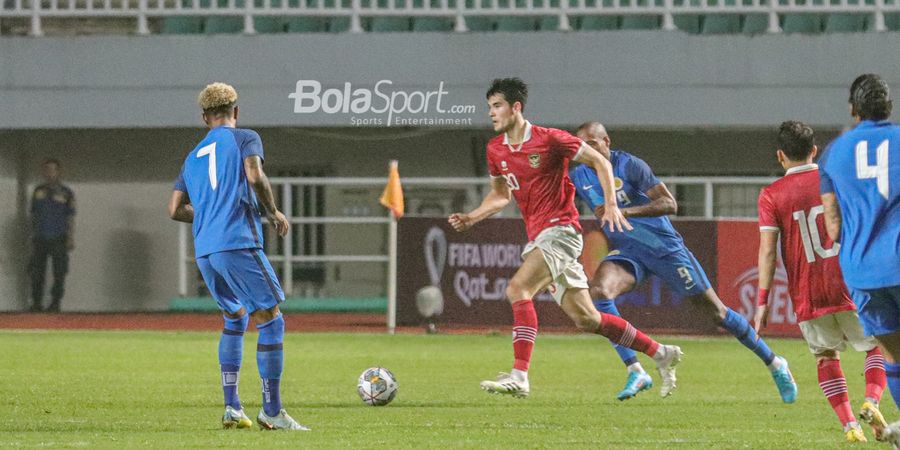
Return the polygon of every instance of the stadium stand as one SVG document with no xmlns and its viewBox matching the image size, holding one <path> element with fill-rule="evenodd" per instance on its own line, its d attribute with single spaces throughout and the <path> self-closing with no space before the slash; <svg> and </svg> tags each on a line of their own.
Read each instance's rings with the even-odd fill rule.
<svg viewBox="0 0 900 450">
<path fill-rule="evenodd" d="M 252 0 L 56 0 L 4 0 L 0 9 L 0 22 L 4 34 L 44 35 L 45 24 L 51 34 L 85 34 L 159 33 L 166 34 L 373 32 L 493 32 L 651 30 L 678 31 L 702 35 L 777 32 L 807 34 L 900 31 L 900 0 L 823 1 L 781 0 L 566 0 L 469 0 Z M 135 31 L 123 31 L 123 22 L 137 25 Z M 60 32 L 69 21 L 69 30 Z"/>
</svg>

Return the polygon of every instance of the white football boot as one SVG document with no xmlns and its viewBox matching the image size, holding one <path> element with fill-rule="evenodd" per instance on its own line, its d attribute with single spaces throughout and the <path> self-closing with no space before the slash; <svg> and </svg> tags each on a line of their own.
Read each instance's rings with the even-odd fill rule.
<svg viewBox="0 0 900 450">
<path fill-rule="evenodd" d="M 529 384 L 527 379 L 522 380 L 518 379 L 510 374 L 501 372 L 495 380 L 485 380 L 480 383 L 480 388 L 490 393 L 494 393 L 511 395 L 516 398 L 524 398 L 528 396 L 530 392 Z"/>
<path fill-rule="evenodd" d="M 303 431 L 309 431 L 309 428 L 300 424 L 287 414 L 285 410 L 281 409 L 278 415 L 273 417 L 267 416 L 264 410 L 260 410 L 257 420 L 257 422 L 262 430 L 280 430 Z"/>
</svg>

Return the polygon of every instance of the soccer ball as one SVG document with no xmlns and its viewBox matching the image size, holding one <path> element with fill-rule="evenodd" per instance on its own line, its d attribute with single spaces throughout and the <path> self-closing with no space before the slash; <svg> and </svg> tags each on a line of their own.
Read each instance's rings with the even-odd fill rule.
<svg viewBox="0 0 900 450">
<path fill-rule="evenodd" d="M 372 406 L 381 406 L 386 405 L 392 401 L 396 395 L 398 386 L 395 376 L 388 369 L 381 367 L 372 367 L 364 371 L 360 376 L 358 380 L 358 393 L 363 402 Z"/>
</svg>

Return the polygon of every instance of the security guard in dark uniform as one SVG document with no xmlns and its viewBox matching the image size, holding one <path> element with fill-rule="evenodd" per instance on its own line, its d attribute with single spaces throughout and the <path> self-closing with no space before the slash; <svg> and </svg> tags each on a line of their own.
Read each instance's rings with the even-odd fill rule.
<svg viewBox="0 0 900 450">
<path fill-rule="evenodd" d="M 34 249 L 31 267 L 32 283 L 32 311 L 41 311 L 44 292 L 47 258 L 52 260 L 53 284 L 51 291 L 52 302 L 46 311 L 59 312 L 60 301 L 64 293 L 64 282 L 68 267 L 68 252 L 74 248 L 73 234 L 74 230 L 75 199 L 72 190 L 60 183 L 60 162 L 54 159 L 47 159 L 42 165 L 42 174 L 46 182 L 36 187 L 32 195 L 31 212 Z"/>
</svg>

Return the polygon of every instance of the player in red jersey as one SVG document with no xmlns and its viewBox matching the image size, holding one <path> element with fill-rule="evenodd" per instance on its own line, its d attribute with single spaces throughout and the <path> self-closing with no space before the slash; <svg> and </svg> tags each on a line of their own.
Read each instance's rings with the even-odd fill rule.
<svg viewBox="0 0 900 450">
<path fill-rule="evenodd" d="M 802 123 L 790 120 L 781 124 L 778 136 L 778 160 L 786 170 L 785 176 L 761 191 L 758 205 L 760 230 L 758 306 L 754 322 L 757 330 L 766 323 L 768 293 L 774 278 L 778 240 L 780 234 L 782 255 L 788 275 L 789 292 L 802 333 L 817 360 L 819 384 L 842 424 L 847 440 L 851 442 L 865 442 L 866 438 L 852 413 L 845 379 L 840 365 L 839 354 L 848 344 L 856 350 L 867 352 L 865 364 L 866 393 L 862 411 L 870 414 L 877 413 L 878 403 L 886 383 L 884 359 L 873 338 L 865 335 L 859 322 L 854 304 L 845 285 L 837 256 L 841 246 L 828 237 L 824 223 L 818 166 L 812 162 L 817 152 L 812 128 Z"/>
<path fill-rule="evenodd" d="M 602 335 L 621 345 L 646 354 L 655 360 L 663 380 L 663 389 L 670 393 L 675 384 L 675 366 L 681 359 L 680 347 L 659 344 L 619 317 L 597 312 L 589 295 L 587 279 L 579 260 L 583 245 L 577 209 L 574 204 L 574 186 L 568 176 L 568 163 L 572 160 L 588 164 L 596 170 L 608 200 L 601 224 L 617 230 L 632 229 L 616 205 L 611 164 L 591 147 L 565 131 L 531 125 L 522 115 L 527 96 L 527 86 L 518 78 L 494 79 L 486 95 L 494 130 L 500 134 L 487 144 L 487 157 L 491 181 L 491 190 L 476 209 L 468 213 L 453 213 L 448 220 L 455 230 L 461 232 L 502 210 L 514 195 L 526 225 L 529 242 L 523 251 L 523 262 L 508 284 L 505 294 L 512 305 L 514 319 L 513 344 L 515 361 L 511 374 L 501 373 L 497 380 L 483 381 L 480 387 L 489 392 L 525 397 L 530 391 L 527 373 L 537 332 L 538 322 L 532 299 L 540 291 L 548 288 L 560 306 L 581 330 Z"/>
</svg>

